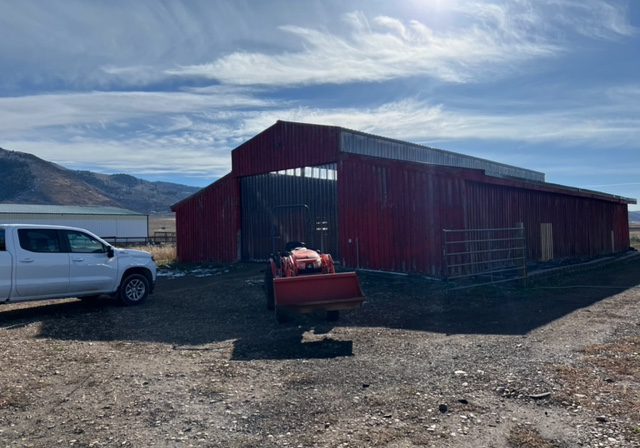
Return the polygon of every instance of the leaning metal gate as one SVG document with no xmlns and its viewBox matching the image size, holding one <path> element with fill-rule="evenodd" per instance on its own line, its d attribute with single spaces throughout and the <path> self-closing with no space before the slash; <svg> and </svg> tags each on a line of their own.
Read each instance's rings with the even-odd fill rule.
<svg viewBox="0 0 640 448">
<path fill-rule="evenodd" d="M 451 280 L 455 279 L 472 278 L 492 282 L 527 278 L 527 272 L 526 262 L 527 254 L 525 231 L 523 225 L 516 227 L 504 228 L 443 230 L 443 245 L 444 277 Z"/>
</svg>

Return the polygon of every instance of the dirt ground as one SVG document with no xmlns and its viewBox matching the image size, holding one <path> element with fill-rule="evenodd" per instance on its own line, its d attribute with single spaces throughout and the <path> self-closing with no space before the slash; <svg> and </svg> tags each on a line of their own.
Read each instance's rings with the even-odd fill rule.
<svg viewBox="0 0 640 448">
<path fill-rule="evenodd" d="M 242 264 L 219 270 L 219 275 L 159 280 L 155 294 L 143 306 L 124 308 L 105 298 L 91 304 L 75 300 L 1 306 L 0 311 L 0 446 L 73 447 L 458 447 L 640 447 L 640 256 L 589 272 L 542 280 L 527 289 L 504 287 L 443 293 L 441 286 L 416 277 L 361 276 L 368 303 L 330 325 L 320 316 L 305 317 L 287 325 L 279 325 L 264 306 L 260 265 Z"/>
<path fill-rule="evenodd" d="M 155 214 L 149 216 L 149 234 L 152 235 L 156 232 L 176 232 L 175 215 L 172 213 L 168 213 L 166 214 Z"/>
</svg>

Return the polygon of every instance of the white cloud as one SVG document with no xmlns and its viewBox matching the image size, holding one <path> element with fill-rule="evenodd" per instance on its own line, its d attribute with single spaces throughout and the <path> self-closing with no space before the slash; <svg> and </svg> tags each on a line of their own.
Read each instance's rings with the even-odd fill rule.
<svg viewBox="0 0 640 448">
<path fill-rule="evenodd" d="M 412 98 L 392 100 L 373 106 L 321 108 L 310 102 L 278 99 L 274 88 L 300 85 L 378 82 L 385 99 L 395 95 L 382 81 L 412 77 L 427 77 L 451 83 L 478 82 L 527 69 L 529 62 L 554 58 L 571 50 L 574 38 L 621 39 L 637 34 L 620 3 L 591 0 L 518 0 L 506 2 L 459 0 L 414 3 L 428 11 L 415 20 L 409 8 L 388 9 L 371 6 L 371 15 L 355 12 L 344 15 L 341 23 L 332 22 L 338 9 L 322 6 L 323 17 L 301 19 L 301 11 L 308 17 L 307 5 L 296 13 L 266 14 L 273 8 L 264 6 L 243 23 L 248 2 L 239 7 L 222 3 L 172 4 L 156 8 L 155 3 L 141 0 L 128 13 L 79 1 L 52 11 L 26 4 L 0 13 L 0 25 L 16 38 L 0 41 L 0 56 L 13 63 L 23 58 L 39 62 L 68 85 L 88 83 L 93 86 L 161 84 L 172 91 L 113 91 L 65 92 L 0 98 L 0 146 L 29 151 L 71 167 L 93 165 L 105 171 L 139 171 L 156 175 L 177 173 L 208 178 L 229 169 L 229 150 L 280 119 L 336 125 L 456 150 L 456 141 L 475 141 L 477 148 L 499 142 L 526 144 L 583 145 L 587 148 L 633 147 L 640 138 L 640 86 L 628 85 L 585 95 L 570 93 L 547 110 L 541 101 L 499 110 L 491 93 L 444 104 Z M 199 84 L 189 77 L 213 78 L 222 84 L 205 87 L 175 87 Z M 47 79 L 48 74 L 34 70 L 34 76 Z M 339 97 L 349 87 L 333 88 Z M 479 156 L 500 157 L 487 151 Z M 274 23 L 290 23 L 277 29 Z M 377 94 L 372 86 L 371 103 Z"/>
<path fill-rule="evenodd" d="M 175 140 L 134 138 L 126 140 L 118 140 L 97 138 L 95 139 L 78 139 L 74 141 L 39 140 L 17 140 L 8 142 L 10 148 L 31 153 L 46 160 L 52 161 L 71 169 L 88 169 L 108 173 L 134 173 L 138 175 L 165 176 L 169 179 L 175 176 L 208 179 L 223 175 L 227 172 L 230 165 L 230 154 L 221 148 L 216 149 L 200 142 L 182 140 L 178 147 Z"/>
<path fill-rule="evenodd" d="M 0 131 L 5 139 L 9 135 L 43 127 L 105 123 L 157 115 L 189 113 L 219 109 L 233 110 L 237 108 L 260 108 L 270 105 L 269 101 L 257 98 L 251 94 L 232 88 L 216 87 L 205 93 L 177 92 L 110 92 L 64 93 L 0 98 Z"/>
<path fill-rule="evenodd" d="M 632 36 L 636 30 L 629 23 L 623 7 L 599 0 L 550 0 L 495 3 L 470 0 L 442 4 L 438 7 L 451 13 L 458 20 L 447 27 L 410 20 L 406 22 L 393 17 L 380 15 L 369 19 L 364 13 L 354 12 L 342 16 L 347 28 L 340 34 L 325 29 L 286 25 L 279 28 L 300 44 L 300 50 L 275 53 L 240 51 L 232 52 L 209 63 L 182 66 L 165 71 L 170 75 L 208 78 L 227 84 L 278 86 L 372 82 L 415 76 L 425 76 L 451 83 L 473 82 L 512 72 L 524 62 L 556 56 L 568 50 L 567 34 L 606 39 Z"/>
<path fill-rule="evenodd" d="M 506 141 L 528 143 L 553 142 L 560 145 L 581 143 L 591 147 L 614 146 L 633 144 L 640 139 L 640 107 L 628 104 L 608 105 L 548 112 L 508 113 L 501 114 L 493 112 L 449 109 L 443 105 L 433 105 L 413 98 L 389 103 L 373 108 L 347 108 L 325 109 L 302 108 L 283 110 L 267 110 L 244 119 L 245 125 L 252 129 L 263 129 L 278 119 L 335 125 L 408 141 L 433 143 L 463 140 Z M 638 112 L 631 118 L 623 116 L 616 118 L 610 116 L 613 108 L 624 115 L 634 110 Z M 609 113 L 605 116 L 601 113 L 605 108 Z"/>
<path fill-rule="evenodd" d="M 478 79 L 503 70 L 514 64 L 535 58 L 552 56 L 561 50 L 558 46 L 540 39 L 532 39 L 524 33 L 519 19 L 507 19 L 510 11 L 496 5 L 485 6 L 475 5 L 474 9 L 483 12 L 475 23 L 464 28 L 437 32 L 425 24 L 415 20 L 405 23 L 393 17 L 378 16 L 369 21 L 363 13 L 351 13 L 343 16 L 348 28 L 348 36 L 339 36 L 328 31 L 289 25 L 279 27 L 282 31 L 301 42 L 302 50 L 273 54 L 241 51 L 229 54 L 208 64 L 184 66 L 166 71 L 169 75 L 212 78 L 226 84 L 270 86 L 382 81 L 397 78 L 424 75 L 448 82 L 460 83 Z"/>
<path fill-rule="evenodd" d="M 179 175 L 207 180 L 225 173 L 230 170 L 230 150 L 272 125 L 277 119 L 339 126 L 456 151 L 460 141 L 473 141 L 476 149 L 473 155 L 524 166 L 538 166 L 542 162 L 534 155 L 523 157 L 522 151 L 497 150 L 493 147 L 497 142 L 544 147 L 548 142 L 558 148 L 582 146 L 581 151 L 600 151 L 616 147 L 632 147 L 640 138 L 640 108 L 632 96 L 629 102 L 609 103 L 594 107 L 550 112 L 506 113 L 502 114 L 473 110 L 453 110 L 443 105 L 412 99 L 391 102 L 372 108 L 345 108 L 322 109 L 310 107 L 274 107 L 257 110 L 222 109 L 151 117 L 148 125 L 138 129 L 119 128 L 119 123 L 105 123 L 106 130 L 96 133 L 79 131 L 75 128 L 32 130 L 26 137 L 4 140 L 2 147 L 29 152 L 75 169 L 92 165 L 105 172 L 123 171 L 158 176 Z M 625 86 L 624 91 L 635 91 L 635 86 Z"/>
<path fill-rule="evenodd" d="M 380 2 L 365 2 L 367 13 L 347 13 L 341 23 L 335 17 L 364 4 L 352 1 L 336 2 L 281 0 L 262 2 L 238 0 L 231 2 L 189 1 L 157 2 L 153 0 L 138 0 L 120 9 L 105 2 L 84 2 L 80 0 L 68 0 L 64 2 L 0 2 L 0 27 L 8 38 L 0 40 L 0 55 L 5 65 L 12 67 L 0 76 L 0 89 L 23 84 L 45 89 L 52 83 L 68 88 L 103 89 L 115 86 L 141 86 L 166 81 L 168 76 L 193 76 L 216 79 L 229 84 L 279 86 L 385 80 L 413 76 L 426 76 L 449 82 L 468 82 L 517 70 L 524 62 L 552 56 L 570 48 L 569 41 L 577 36 L 583 38 L 616 39 L 637 35 L 637 29 L 630 24 L 625 3 L 600 0 L 446 0 L 441 1 L 405 0 L 392 7 Z"/>
<path fill-rule="evenodd" d="M 601 0 L 545 0 L 546 6 L 550 7 L 553 20 L 572 29 L 586 37 L 602 39 L 614 39 L 632 36 L 639 30 L 629 23 L 627 11 L 622 2 L 613 3 Z"/>
</svg>

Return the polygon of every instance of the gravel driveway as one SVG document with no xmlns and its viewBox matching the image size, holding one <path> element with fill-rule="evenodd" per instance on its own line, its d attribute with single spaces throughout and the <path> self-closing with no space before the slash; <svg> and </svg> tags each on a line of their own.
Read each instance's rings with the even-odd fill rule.
<svg viewBox="0 0 640 448">
<path fill-rule="evenodd" d="M 631 447 L 640 445 L 640 256 L 587 272 L 539 281 L 527 289 L 500 287 L 444 293 L 441 285 L 420 278 L 361 275 L 368 303 L 329 325 L 321 316 L 302 317 L 289 325 L 278 325 L 263 304 L 261 265 L 236 264 L 207 277 L 187 276 L 159 281 L 154 295 L 143 306 L 124 308 L 105 298 L 91 304 L 75 300 L 0 306 L 0 446 L 147 447 L 339 447 Z"/>
</svg>

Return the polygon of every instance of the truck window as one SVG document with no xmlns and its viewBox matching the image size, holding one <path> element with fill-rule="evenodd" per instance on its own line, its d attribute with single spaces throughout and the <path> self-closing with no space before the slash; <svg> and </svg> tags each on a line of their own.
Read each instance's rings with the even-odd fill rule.
<svg viewBox="0 0 640 448">
<path fill-rule="evenodd" d="M 57 253 L 62 252 L 57 230 L 51 229 L 19 229 L 18 234 L 20 245 L 24 250 L 42 253 Z"/>
<path fill-rule="evenodd" d="M 0 251 L 6 251 L 5 232 L 5 230 L 4 229 L 0 229 Z"/>
<path fill-rule="evenodd" d="M 101 242 L 84 233 L 75 231 L 65 231 L 69 244 L 70 252 L 75 253 L 102 253 L 106 252 L 106 248 Z"/>
</svg>

